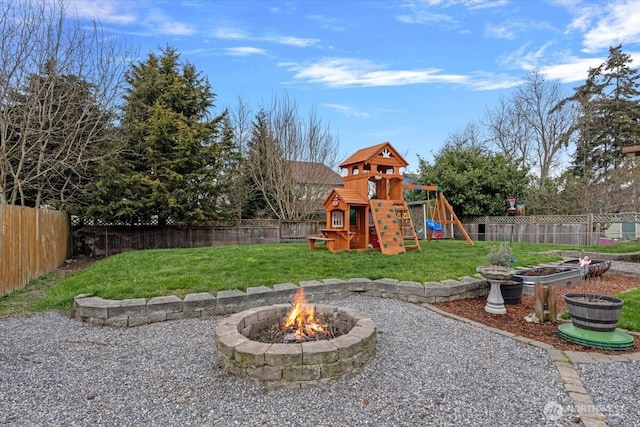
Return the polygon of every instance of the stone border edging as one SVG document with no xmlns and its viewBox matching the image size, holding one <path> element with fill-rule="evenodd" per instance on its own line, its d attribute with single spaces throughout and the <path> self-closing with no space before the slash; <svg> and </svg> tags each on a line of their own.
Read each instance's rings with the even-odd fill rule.
<svg viewBox="0 0 640 427">
<path fill-rule="evenodd" d="M 347 280 L 335 279 L 326 279 L 322 281 L 304 281 L 297 285 L 291 283 L 277 284 L 272 288 L 265 286 L 250 287 L 244 292 L 237 290 L 219 291 L 215 297 L 208 292 L 189 294 L 182 299 L 174 295 L 155 297 L 148 300 L 141 298 L 118 300 L 110 300 L 84 294 L 77 295 L 74 300 L 75 318 L 93 325 L 105 326 L 130 327 L 163 321 L 231 314 L 266 305 L 288 303 L 298 289 L 303 288 L 308 301 L 313 302 L 345 297 L 352 293 L 400 300 L 415 303 L 438 303 L 486 295 L 488 291 L 488 285 L 483 279 L 465 276 L 457 280 L 448 279 L 441 282 L 430 282 L 422 283 L 384 278 L 376 280 L 364 278 L 355 278 Z"/>
</svg>

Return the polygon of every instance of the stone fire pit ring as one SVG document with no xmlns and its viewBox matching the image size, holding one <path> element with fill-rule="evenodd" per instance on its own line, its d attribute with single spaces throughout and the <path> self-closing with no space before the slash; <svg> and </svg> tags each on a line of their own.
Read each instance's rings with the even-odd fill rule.
<svg viewBox="0 0 640 427">
<path fill-rule="evenodd" d="M 376 344 L 376 325 L 368 316 L 352 310 L 321 304 L 315 304 L 316 313 L 329 315 L 346 333 L 329 340 L 322 340 L 299 343 L 263 343 L 249 338 L 274 324 L 280 324 L 291 308 L 291 304 L 277 304 L 250 309 L 230 316 L 217 327 L 214 334 L 214 341 L 219 365 L 228 373 L 272 387 L 312 385 L 325 381 L 354 374 L 374 356 Z"/>
</svg>

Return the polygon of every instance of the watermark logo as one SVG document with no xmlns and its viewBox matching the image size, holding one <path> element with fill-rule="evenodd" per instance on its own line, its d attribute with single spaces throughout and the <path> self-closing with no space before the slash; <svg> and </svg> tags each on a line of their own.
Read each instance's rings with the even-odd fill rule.
<svg viewBox="0 0 640 427">
<path fill-rule="evenodd" d="M 564 408 L 556 402 L 552 401 L 545 405 L 543 410 L 545 418 L 550 421 L 557 421 L 563 416 L 564 412 Z"/>
</svg>

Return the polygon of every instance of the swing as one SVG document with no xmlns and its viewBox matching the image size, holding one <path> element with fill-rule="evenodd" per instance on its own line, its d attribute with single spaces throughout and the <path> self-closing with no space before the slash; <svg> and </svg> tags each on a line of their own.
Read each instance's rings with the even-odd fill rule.
<svg viewBox="0 0 640 427">
<path fill-rule="evenodd" d="M 427 207 L 428 205 L 430 219 L 425 220 L 426 225 L 430 230 L 434 231 L 439 232 L 442 230 L 442 226 L 436 222 L 433 218 L 434 208 L 433 211 L 430 202 L 430 198 L 429 194 L 431 192 L 427 191 Z M 435 202 L 437 205 L 437 194 L 436 197 L 436 202 Z"/>
</svg>

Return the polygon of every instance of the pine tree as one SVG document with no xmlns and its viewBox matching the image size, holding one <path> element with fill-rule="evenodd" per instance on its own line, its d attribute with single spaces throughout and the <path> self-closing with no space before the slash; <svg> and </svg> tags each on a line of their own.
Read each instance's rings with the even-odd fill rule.
<svg viewBox="0 0 640 427">
<path fill-rule="evenodd" d="M 93 211 L 93 216 L 109 219 L 118 219 L 128 223 L 146 221 L 156 216 L 160 225 L 170 220 L 177 224 L 201 224 L 209 220 L 226 218 L 228 214 L 224 198 L 226 179 L 232 170 L 237 153 L 225 113 L 210 119 L 210 111 L 214 106 L 215 96 L 206 78 L 201 76 L 193 65 L 180 62 L 176 49 L 168 47 L 158 55 L 151 53 L 145 61 L 133 66 L 127 76 L 128 85 L 122 119 L 122 127 L 126 146 L 121 157 L 103 167 L 103 178 L 95 187 L 98 204 Z"/>
<path fill-rule="evenodd" d="M 622 52 L 622 46 L 610 48 L 608 60 L 596 68 L 590 69 L 586 83 L 575 89 L 575 94 L 569 99 L 576 101 L 579 107 L 579 116 L 576 127 L 579 136 L 576 150 L 573 160 L 573 170 L 576 176 L 587 178 L 591 183 L 602 183 L 612 170 L 618 169 L 623 162 L 622 147 L 640 144 L 640 70 L 630 66 L 632 61 L 629 55 Z"/>
</svg>

